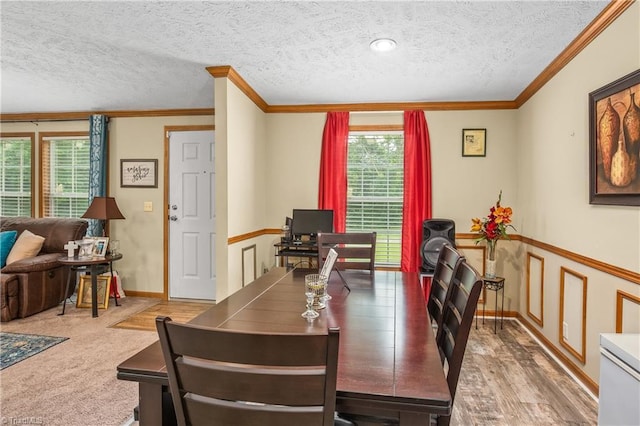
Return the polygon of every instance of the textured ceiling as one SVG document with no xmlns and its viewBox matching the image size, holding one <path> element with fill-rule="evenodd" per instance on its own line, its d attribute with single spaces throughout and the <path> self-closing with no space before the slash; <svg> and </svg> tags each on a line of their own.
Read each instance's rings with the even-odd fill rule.
<svg viewBox="0 0 640 426">
<path fill-rule="evenodd" d="M 310 2 L 306 1 L 110 2 L 0 2 L 1 36 L 1 113 L 197 108 L 212 108 L 214 80 L 204 67 L 230 64 L 269 105 L 389 102 L 475 101 L 514 100 L 607 5 L 608 1 L 396 1 Z M 382 36 L 397 40 L 398 49 L 381 55 L 370 51 L 369 42 Z"/>
</svg>

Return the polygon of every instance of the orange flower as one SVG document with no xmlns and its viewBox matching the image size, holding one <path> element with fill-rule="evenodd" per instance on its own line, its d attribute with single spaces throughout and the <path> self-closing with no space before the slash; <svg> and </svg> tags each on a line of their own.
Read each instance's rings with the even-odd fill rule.
<svg viewBox="0 0 640 426">
<path fill-rule="evenodd" d="M 510 225 L 513 212 L 511 208 L 501 206 L 501 199 L 502 191 L 500 191 L 498 200 L 495 205 L 490 208 L 490 211 L 488 216 L 482 219 L 474 218 L 472 220 L 471 232 L 478 232 L 479 236 L 476 240 L 476 244 L 480 241 L 485 240 L 492 244 L 500 238 L 509 239 L 507 232 L 507 227 L 515 228 L 511 225 Z"/>
</svg>

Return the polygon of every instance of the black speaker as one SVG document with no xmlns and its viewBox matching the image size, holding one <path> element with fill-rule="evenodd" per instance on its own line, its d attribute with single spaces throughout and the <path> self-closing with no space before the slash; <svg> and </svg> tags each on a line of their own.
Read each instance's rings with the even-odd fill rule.
<svg viewBox="0 0 640 426">
<path fill-rule="evenodd" d="M 449 244 L 455 248 L 455 221 L 447 219 L 428 219 L 423 222 L 423 238 L 421 246 L 422 267 L 421 268 L 422 272 L 431 273 L 434 271 L 441 249 L 445 244 Z"/>
</svg>

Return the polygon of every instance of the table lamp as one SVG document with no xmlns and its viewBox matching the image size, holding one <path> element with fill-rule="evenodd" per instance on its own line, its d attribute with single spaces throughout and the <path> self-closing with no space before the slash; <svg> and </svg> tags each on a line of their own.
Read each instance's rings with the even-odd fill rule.
<svg viewBox="0 0 640 426">
<path fill-rule="evenodd" d="M 103 225 L 103 236 L 106 236 L 106 229 L 107 221 L 113 219 L 125 219 L 118 207 L 114 197 L 94 197 L 87 211 L 81 216 L 82 218 L 95 219 L 105 221 Z"/>
</svg>

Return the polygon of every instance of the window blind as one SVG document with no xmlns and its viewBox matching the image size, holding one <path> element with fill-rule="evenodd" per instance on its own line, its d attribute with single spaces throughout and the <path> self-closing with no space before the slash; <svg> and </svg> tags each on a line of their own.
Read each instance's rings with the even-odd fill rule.
<svg viewBox="0 0 640 426">
<path fill-rule="evenodd" d="M 0 215 L 5 216 L 31 216 L 32 212 L 32 149 L 34 136 L 0 138 Z"/>
<path fill-rule="evenodd" d="M 89 137 L 56 137 L 54 138 L 43 138 L 42 143 L 42 217 L 79 217 L 88 209 L 89 177 Z"/>
<path fill-rule="evenodd" d="M 376 253 L 376 264 L 393 266 L 400 265 L 404 167 L 403 169 L 404 143 L 402 132 L 372 133 L 351 132 L 349 136 L 347 174 L 348 183 L 347 198 L 347 232 L 377 232 Z"/>
</svg>

